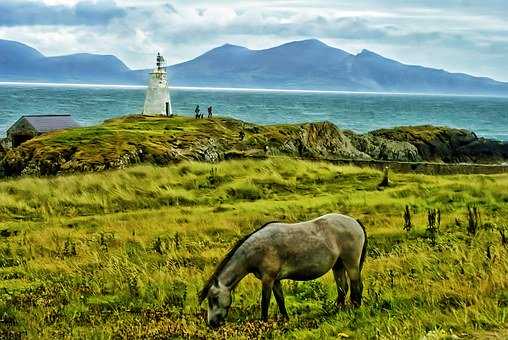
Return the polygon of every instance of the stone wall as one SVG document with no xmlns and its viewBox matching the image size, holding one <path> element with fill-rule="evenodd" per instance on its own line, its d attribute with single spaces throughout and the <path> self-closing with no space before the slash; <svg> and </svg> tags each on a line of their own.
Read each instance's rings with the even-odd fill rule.
<svg viewBox="0 0 508 340">
<path fill-rule="evenodd" d="M 317 161 L 325 161 L 340 165 L 350 165 L 364 167 L 370 167 L 382 170 L 388 166 L 391 171 L 405 173 L 418 173 L 432 175 L 474 174 L 495 174 L 508 173 L 508 165 L 468 164 L 435 163 L 423 162 L 403 162 L 391 161 L 369 160 L 334 159 L 313 159 Z"/>
</svg>

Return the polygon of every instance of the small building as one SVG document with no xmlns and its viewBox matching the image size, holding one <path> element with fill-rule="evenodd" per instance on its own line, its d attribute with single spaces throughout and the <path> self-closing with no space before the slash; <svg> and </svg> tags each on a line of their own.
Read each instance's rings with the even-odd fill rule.
<svg viewBox="0 0 508 340">
<path fill-rule="evenodd" d="M 167 77 L 166 64 L 164 58 L 158 53 L 156 61 L 156 66 L 150 74 L 148 88 L 146 94 L 143 112 L 144 115 L 161 115 L 172 116 L 172 110 Z"/>
<path fill-rule="evenodd" d="M 44 133 L 57 130 L 77 127 L 81 126 L 73 119 L 71 115 L 65 114 L 60 115 L 24 115 L 19 119 L 7 130 L 6 134 L 7 136 L 2 143 L 5 148 L 11 148 L 16 147 L 24 142 Z"/>
</svg>

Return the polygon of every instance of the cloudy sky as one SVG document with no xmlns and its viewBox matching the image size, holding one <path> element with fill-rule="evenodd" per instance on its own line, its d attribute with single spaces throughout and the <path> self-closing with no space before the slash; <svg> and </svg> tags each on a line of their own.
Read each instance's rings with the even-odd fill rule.
<svg viewBox="0 0 508 340">
<path fill-rule="evenodd" d="M 508 1 L 504 0 L 314 0 L 233 0 L 198 1 L 174 0 L 0 0 L 0 39 L 16 40 L 30 45 L 49 56 L 82 52 L 113 54 L 119 57 L 131 68 L 146 68 L 152 66 L 155 52 L 161 51 L 171 64 L 187 60 L 226 42 L 256 49 L 261 49 L 298 39 L 317 38 L 328 44 L 355 54 L 365 48 L 405 63 L 435 67 L 508 81 Z"/>
</svg>

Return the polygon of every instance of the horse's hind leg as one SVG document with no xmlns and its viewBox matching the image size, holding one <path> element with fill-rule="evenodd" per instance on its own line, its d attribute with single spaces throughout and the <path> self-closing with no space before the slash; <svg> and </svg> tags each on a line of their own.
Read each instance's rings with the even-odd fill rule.
<svg viewBox="0 0 508 340">
<path fill-rule="evenodd" d="M 361 272 L 358 263 L 350 263 L 346 262 L 346 268 L 347 272 L 350 282 L 351 290 L 351 294 L 350 296 L 352 305 L 358 308 L 361 304 L 362 297 L 363 285 L 361 277 Z"/>
<path fill-rule="evenodd" d="M 277 280 L 277 281 L 274 282 L 273 290 L 275 298 L 279 308 L 280 313 L 281 313 L 284 318 L 288 318 L 288 314 L 286 310 L 285 304 L 282 287 L 281 282 Z"/>
<path fill-rule="evenodd" d="M 346 268 L 343 263 L 342 259 L 339 258 L 336 262 L 333 268 L 333 272 L 337 288 L 338 297 L 337 298 L 337 303 L 339 306 L 344 305 L 347 293 L 349 288 L 347 279 L 346 274 Z"/>
</svg>

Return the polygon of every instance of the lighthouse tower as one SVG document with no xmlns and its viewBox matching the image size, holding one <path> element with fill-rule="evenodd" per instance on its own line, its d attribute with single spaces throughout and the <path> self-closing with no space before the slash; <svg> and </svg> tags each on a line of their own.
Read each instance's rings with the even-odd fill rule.
<svg viewBox="0 0 508 340">
<path fill-rule="evenodd" d="M 172 115 L 172 110 L 170 97 L 167 76 L 165 59 L 159 53 L 157 54 L 156 67 L 150 74 L 149 85 L 146 94 L 143 113 L 145 115 Z"/>
</svg>

